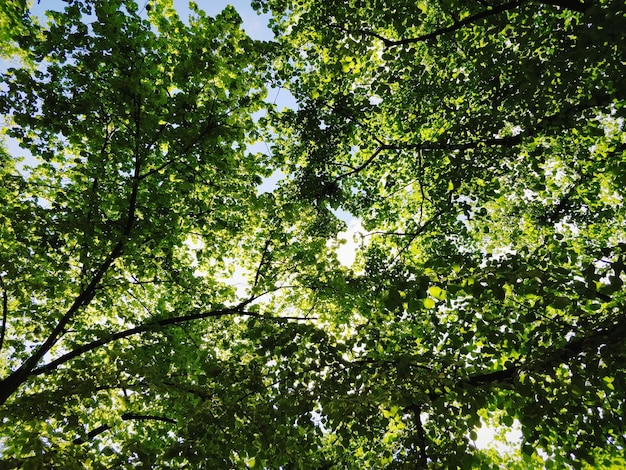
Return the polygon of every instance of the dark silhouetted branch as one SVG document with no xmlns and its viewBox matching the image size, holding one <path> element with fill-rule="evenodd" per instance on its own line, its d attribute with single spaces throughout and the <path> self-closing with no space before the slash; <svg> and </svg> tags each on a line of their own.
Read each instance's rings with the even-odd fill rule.
<svg viewBox="0 0 626 470">
<path fill-rule="evenodd" d="M 251 312 L 245 310 L 246 306 L 260 297 L 260 295 L 251 297 L 245 301 L 234 307 L 211 311 L 203 312 L 151 321 L 136 327 L 105 336 L 99 339 L 75 348 L 69 352 L 54 360 L 42 366 L 32 370 L 31 375 L 49 374 L 61 365 L 70 361 L 88 352 L 96 349 L 110 343 L 135 335 L 151 331 L 158 331 L 165 327 L 179 325 L 193 321 L 214 317 L 233 315 L 240 315 L 259 318 L 264 320 L 277 322 L 298 321 L 309 321 L 317 319 L 292 316 L 268 317 L 259 313 Z"/>
<path fill-rule="evenodd" d="M 131 420 L 140 421 L 156 421 L 165 422 L 169 423 L 176 424 L 177 421 L 173 419 L 165 417 L 150 415 L 145 415 L 133 413 L 124 413 L 120 418 L 125 421 Z M 111 425 L 106 424 L 97 427 L 88 433 L 85 437 L 81 437 L 74 439 L 73 443 L 78 445 L 83 444 L 91 440 L 95 437 L 111 429 Z"/>
<path fill-rule="evenodd" d="M 2 324 L 0 328 L 0 350 L 2 350 L 4 341 L 8 312 L 8 296 L 5 284 L 1 275 L 0 277 L 0 287 L 2 290 Z"/>
<path fill-rule="evenodd" d="M 456 20 L 450 25 L 416 37 L 396 40 L 392 40 L 372 31 L 363 28 L 355 29 L 348 29 L 335 24 L 330 26 L 350 34 L 358 34 L 375 38 L 383 42 L 385 48 L 403 46 L 428 41 L 452 32 L 457 31 L 467 26 L 477 24 L 486 19 L 517 8 L 524 4 L 529 3 L 531 0 L 514 0 L 498 5 L 492 6 L 480 12 L 462 19 Z M 555 6 L 565 9 L 583 13 L 590 7 L 590 2 L 584 2 L 573 0 L 551 0 L 537 3 Z"/>
<path fill-rule="evenodd" d="M 479 13 L 467 17 L 461 20 L 454 21 L 451 25 L 447 26 L 417 37 L 398 40 L 391 40 L 381 35 L 366 29 L 360 29 L 350 30 L 337 25 L 330 25 L 349 34 L 359 34 L 372 37 L 381 40 L 386 48 L 401 46 L 427 41 L 457 30 L 469 25 L 477 23 L 485 19 L 516 8 L 529 0 L 514 0 L 509 2 L 489 8 Z"/>
</svg>

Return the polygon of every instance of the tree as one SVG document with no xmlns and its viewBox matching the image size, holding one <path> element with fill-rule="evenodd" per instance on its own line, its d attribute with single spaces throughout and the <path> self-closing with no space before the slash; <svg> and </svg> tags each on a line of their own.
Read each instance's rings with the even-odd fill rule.
<svg viewBox="0 0 626 470">
<path fill-rule="evenodd" d="M 30 23 L 30 18 L 26 15 L 27 7 L 25 0 L 5 0 L 0 5 L 0 56 L 8 56 L 17 50 L 15 42 L 15 38 L 21 35 L 27 35 L 28 27 Z"/>
<path fill-rule="evenodd" d="M 284 172 L 295 175 L 294 188 L 325 208 L 342 207 L 363 220 L 361 259 L 349 277 L 349 297 L 335 297 L 340 317 L 353 328 L 344 334 L 350 363 L 336 365 L 333 384 L 337 393 L 321 401 L 325 425 L 335 444 L 361 468 L 402 467 L 491 468 L 499 458 L 476 449 L 473 441 L 482 421 L 509 427 L 518 422 L 524 437 L 519 454 L 512 456 L 523 466 L 606 466 L 622 453 L 625 435 L 621 416 L 624 406 L 623 334 L 626 326 L 624 303 L 624 94 L 622 81 L 625 11 L 622 1 L 486 2 L 427 1 L 335 2 L 266 0 L 257 5 L 272 11 L 280 49 L 290 60 L 276 61 L 275 77 L 297 96 L 301 108 L 278 115 L 274 125 L 282 133 L 273 152 L 286 160 Z"/>
<path fill-rule="evenodd" d="M 272 12 L 276 43 L 258 43 L 247 38 L 232 7 L 211 19 L 192 4 L 192 18 L 184 23 L 167 0 L 151 2 L 144 10 L 129 0 L 71 0 L 64 11 L 50 12 L 50 24 L 14 34 L 26 64 L 3 75 L 0 104 L 8 135 L 33 155 L 22 163 L 5 149 L 1 154 L 1 336 L 2 466 L 9 468 L 459 468 L 620 466 L 624 442 L 624 275 L 624 93 L 621 87 L 625 12 L 619 1 L 491 2 L 424 1 L 337 2 L 265 0 L 255 6 Z M 337 263 L 335 237 L 344 225 L 334 209 L 348 210 L 365 227 L 356 263 L 348 268 Z M 481 424 L 522 427 L 523 443 L 506 456 L 473 444 Z M 298 98 L 299 109 L 280 112 L 262 101 L 267 81 L 287 88 Z M 272 155 L 251 154 L 246 148 L 268 124 Z M 272 193 L 259 194 L 257 186 L 278 168 L 287 176 Z M 246 278 L 245 289 L 236 290 L 237 276 Z M 252 115 L 263 108 L 267 116 L 256 121 Z"/>
<path fill-rule="evenodd" d="M 5 133 L 33 156 L 22 161 L 2 150 L 1 228 L 2 244 L 0 288 L 2 315 L 0 335 L 2 426 L 0 449 L 4 468 L 118 468 L 139 465 L 182 466 L 199 462 L 206 468 L 223 468 L 226 461 L 241 462 L 247 458 L 245 436 L 233 440 L 231 451 L 224 450 L 232 431 L 242 425 L 236 411 L 240 394 L 249 393 L 262 383 L 241 358 L 254 349 L 246 341 L 246 319 L 260 317 L 281 326 L 289 315 L 260 307 L 258 299 L 284 287 L 287 278 L 295 291 L 299 266 L 312 270 L 294 256 L 307 257 L 308 248 L 295 253 L 290 243 L 301 235 L 286 235 L 297 222 L 306 231 L 306 210 L 267 194 L 257 194 L 257 187 L 271 170 L 264 156 L 250 153 L 245 146 L 256 138 L 253 114 L 264 107 L 266 58 L 271 46 L 250 40 L 240 28 L 241 19 L 231 7 L 212 19 L 192 5 L 193 17 L 183 23 L 168 0 L 152 2 L 143 11 L 133 1 L 69 1 L 63 11 L 49 11 L 49 24 L 16 36 L 27 65 L 9 69 L 3 76 L 0 105 L 6 124 Z M 219 417 L 212 432 L 223 439 L 190 445 L 200 437 L 194 431 L 207 412 Z M 231 280 L 236 268 L 251 271 L 248 291 L 241 294 Z M 304 231 L 312 249 L 325 251 L 326 239 Z M 281 255 L 289 270 L 277 261 Z"/>
</svg>

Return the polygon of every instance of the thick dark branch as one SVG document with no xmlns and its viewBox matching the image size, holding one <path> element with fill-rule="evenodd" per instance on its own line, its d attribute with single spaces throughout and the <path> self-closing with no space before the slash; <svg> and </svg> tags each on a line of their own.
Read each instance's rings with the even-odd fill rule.
<svg viewBox="0 0 626 470">
<path fill-rule="evenodd" d="M 145 421 L 147 420 L 154 421 L 158 421 L 170 423 L 175 424 L 178 422 L 173 419 L 165 417 L 150 415 L 144 415 L 133 413 L 125 413 L 120 417 L 124 420 L 141 420 Z"/>
<path fill-rule="evenodd" d="M 462 382 L 475 387 L 490 385 L 500 382 L 504 383 L 512 381 L 517 376 L 521 370 L 521 366 L 514 366 L 501 370 L 488 373 L 475 375 Z"/>
<path fill-rule="evenodd" d="M 106 272 L 117 258 L 121 255 L 124 241 L 120 240 L 97 270 L 88 286 L 84 289 L 58 323 L 41 346 L 14 372 L 0 382 L 0 404 L 4 403 L 18 388 L 21 384 L 25 382 L 31 374 L 36 365 L 53 346 L 62 335 L 64 331 L 81 307 L 88 305 L 95 295 L 97 286 Z"/>
<path fill-rule="evenodd" d="M 87 442 L 91 440 L 98 435 L 103 433 L 110 429 L 112 427 L 109 425 L 102 425 L 97 427 L 88 433 L 85 438 L 81 437 L 77 438 L 73 441 L 73 443 L 79 445 Z"/>
<path fill-rule="evenodd" d="M 475 149 L 489 146 L 512 147 L 519 145 L 522 141 L 522 134 L 512 136 L 488 138 L 473 141 L 454 143 L 423 142 L 411 144 L 393 144 L 385 145 L 384 148 L 388 150 L 404 150 L 402 149 L 413 150 L 431 151 L 440 150 L 449 151 Z"/>
<path fill-rule="evenodd" d="M 124 413 L 120 418 L 125 421 L 131 420 L 146 421 L 157 421 L 171 423 L 176 425 L 177 421 L 173 419 L 165 417 L 150 415 L 144 415 L 132 413 Z M 78 445 L 83 444 L 91 440 L 95 437 L 109 430 L 113 426 L 105 424 L 97 427 L 88 433 L 85 438 L 81 437 L 75 439 L 73 443 Z"/>
<path fill-rule="evenodd" d="M 261 296 L 254 296 L 234 307 L 206 312 L 200 312 L 192 314 L 153 321 L 129 329 L 105 336 L 99 339 L 75 348 L 62 356 L 51 362 L 32 370 L 31 375 L 38 375 L 51 373 L 61 365 L 66 363 L 88 352 L 96 349 L 113 342 L 136 335 L 151 331 L 157 331 L 165 327 L 179 325 L 193 321 L 207 318 L 234 315 L 240 315 L 260 318 L 266 320 L 279 322 L 296 321 L 308 321 L 317 319 L 315 318 L 307 318 L 286 316 L 278 317 L 268 317 L 258 313 L 246 311 L 245 307 Z"/>
<path fill-rule="evenodd" d="M 0 382 L 0 404 L 4 403 L 28 378 L 39 362 L 51 349 L 55 345 L 77 313 L 81 308 L 88 305 L 96 294 L 96 290 L 101 281 L 116 259 L 122 255 L 123 249 L 131 233 L 136 217 L 138 189 L 140 181 L 139 177 L 141 164 L 141 159 L 137 156 L 135 162 L 135 170 L 129 199 L 124 228 L 120 238 L 109 254 L 94 273 L 90 282 L 82 291 L 45 340 L 25 362 L 14 372 Z"/>
<path fill-rule="evenodd" d="M 452 25 L 439 29 L 430 33 L 413 38 L 408 38 L 396 41 L 390 41 L 384 45 L 387 47 L 403 46 L 405 45 L 428 41 L 442 35 L 462 29 L 463 27 L 477 23 L 489 17 L 498 15 L 503 12 L 513 10 L 517 8 L 529 0 L 514 0 L 509 2 L 502 4 L 467 17 L 462 20 L 454 21 Z"/>
<path fill-rule="evenodd" d="M 374 152 L 365 162 L 357 167 L 355 167 L 350 171 L 340 175 L 334 181 L 340 181 L 340 180 L 355 174 L 357 174 L 363 170 L 373 162 L 382 151 L 387 149 L 387 145 L 380 145 Z"/>
<path fill-rule="evenodd" d="M 253 286 L 255 289 L 258 285 L 262 269 L 266 262 L 266 258 L 269 252 L 270 244 L 271 246 L 271 241 L 268 239 L 265 243 L 261 259 L 259 263 L 256 271 L 255 278 Z"/>
<path fill-rule="evenodd" d="M 168 318 L 143 324 L 136 327 L 105 336 L 99 339 L 75 348 L 71 351 L 51 362 L 32 371 L 32 375 L 38 375 L 50 373 L 63 364 L 81 355 L 110 343 L 135 335 L 150 331 L 155 331 L 167 326 L 183 323 L 198 319 L 236 314 L 257 315 L 250 313 L 243 312 L 243 306 L 238 306 L 234 308 L 192 314 L 179 317 Z"/>
<path fill-rule="evenodd" d="M 542 358 L 523 364 L 515 365 L 499 371 L 495 371 L 483 374 L 477 374 L 460 381 L 475 387 L 487 387 L 502 383 L 512 383 L 519 374 L 526 371 L 544 373 L 549 373 L 553 367 L 566 363 L 588 352 L 595 353 L 600 345 L 620 345 L 626 330 L 626 316 L 622 316 L 618 321 L 610 325 L 598 329 L 589 335 L 574 339 L 548 353 Z"/>
</svg>

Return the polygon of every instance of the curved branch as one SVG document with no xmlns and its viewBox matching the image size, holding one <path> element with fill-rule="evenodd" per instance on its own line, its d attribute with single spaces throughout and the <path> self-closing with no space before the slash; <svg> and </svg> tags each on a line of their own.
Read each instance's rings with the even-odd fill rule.
<svg viewBox="0 0 626 470">
<path fill-rule="evenodd" d="M 103 337 L 97 340 L 79 346 L 58 358 L 40 367 L 33 369 L 31 373 L 33 375 L 49 374 L 62 365 L 81 355 L 110 343 L 135 335 L 150 331 L 157 331 L 164 327 L 184 324 L 196 320 L 231 315 L 239 315 L 258 318 L 277 322 L 296 321 L 308 321 L 317 319 L 292 316 L 272 317 L 268 317 L 261 314 L 244 310 L 246 306 L 266 294 L 262 294 L 250 298 L 234 307 L 218 310 L 197 313 L 153 321 Z"/>
<path fill-rule="evenodd" d="M 158 330 L 166 326 L 179 324 L 199 319 L 237 314 L 241 315 L 258 316 L 257 314 L 243 311 L 243 304 L 234 308 L 199 313 L 164 319 L 144 324 L 106 336 L 76 348 L 49 363 L 37 368 L 32 371 L 32 375 L 38 375 L 50 373 L 63 364 L 83 354 L 113 342 L 132 336 L 146 332 Z"/>
<path fill-rule="evenodd" d="M 373 163 L 378 156 L 386 150 L 442 151 L 459 151 L 477 149 L 488 147 L 513 148 L 521 144 L 526 139 L 534 136 L 541 132 L 549 132 L 553 125 L 563 119 L 570 119 L 574 116 L 578 116 L 585 111 L 601 106 L 609 105 L 615 98 L 623 99 L 623 94 L 619 92 L 614 96 L 601 92 L 597 92 L 588 99 L 577 103 L 568 103 L 555 113 L 539 119 L 532 125 L 518 134 L 501 137 L 492 137 L 463 142 L 449 143 L 436 142 L 398 143 L 380 144 L 371 156 L 360 165 L 347 172 L 336 177 L 335 182 L 345 178 L 359 173 Z M 564 123 L 558 128 L 558 132 L 562 132 L 564 128 L 569 128 L 574 124 Z"/>
<path fill-rule="evenodd" d="M 356 33 L 367 36 L 373 37 L 382 41 L 385 47 L 388 48 L 423 42 L 436 38 L 447 33 L 456 31 L 468 25 L 476 23 L 482 20 L 499 14 L 506 11 L 512 10 L 527 2 L 529 0 L 515 0 L 496 6 L 495 6 L 476 14 L 460 20 L 454 21 L 452 25 L 447 26 L 417 37 L 398 40 L 391 40 L 381 35 L 366 29 L 349 30 L 337 25 L 330 25 L 333 27 L 341 30 L 349 34 Z"/>
<path fill-rule="evenodd" d="M 369 166 L 384 150 L 400 150 L 433 151 L 438 150 L 449 151 L 475 149 L 488 146 L 513 147 L 521 143 L 524 134 L 519 134 L 514 136 L 498 137 L 465 142 L 445 144 L 436 142 L 404 143 L 390 144 L 384 144 L 379 146 L 370 157 L 369 157 L 360 165 L 347 172 L 336 177 L 334 181 L 339 181 L 345 178 L 359 173 Z"/>
<path fill-rule="evenodd" d="M 330 26 L 350 34 L 356 33 L 378 39 L 383 42 L 385 48 L 401 46 L 429 41 L 438 37 L 461 29 L 466 26 L 478 23 L 488 18 L 518 8 L 531 0 L 513 0 L 506 3 L 490 7 L 483 11 L 459 20 L 454 20 L 452 24 L 413 38 L 407 38 L 399 40 L 391 40 L 375 32 L 363 28 L 352 30 L 336 25 Z M 565 9 L 572 10 L 583 14 L 589 7 L 589 3 L 575 0 L 550 0 L 537 3 L 555 6 Z"/>
<path fill-rule="evenodd" d="M 91 440 L 98 435 L 110 429 L 112 427 L 109 425 L 102 425 L 97 427 L 88 433 L 85 438 L 81 437 L 74 439 L 73 443 L 78 445 L 83 444 Z"/>
<path fill-rule="evenodd" d="M 350 171 L 342 174 L 335 178 L 335 181 L 340 181 L 340 180 L 355 174 L 357 174 L 366 168 L 369 164 L 373 162 L 382 151 L 389 149 L 387 145 L 380 145 L 374 152 L 366 161 L 357 167 L 355 167 Z"/>
<path fill-rule="evenodd" d="M 396 41 L 390 41 L 384 45 L 387 47 L 403 46 L 405 45 L 428 41 L 442 35 L 459 30 L 468 25 L 474 24 L 492 16 L 496 16 L 503 12 L 513 10 L 517 8 L 529 0 L 514 0 L 503 4 L 495 6 L 474 15 L 469 16 L 461 20 L 457 20 L 451 25 L 423 35 L 413 38 L 409 38 Z"/>
</svg>

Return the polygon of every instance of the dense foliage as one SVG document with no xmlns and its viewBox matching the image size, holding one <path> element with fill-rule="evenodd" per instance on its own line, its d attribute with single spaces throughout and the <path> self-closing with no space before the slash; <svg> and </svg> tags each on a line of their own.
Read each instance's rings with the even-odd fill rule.
<svg viewBox="0 0 626 470">
<path fill-rule="evenodd" d="M 1 76 L 0 104 L 7 141 L 2 153 L 0 284 L 2 320 L 0 334 L 1 468 L 571 468 L 622 466 L 626 434 L 626 344 L 626 250 L 624 90 L 626 7 L 619 0 L 502 0 L 256 1 L 255 8 L 271 13 L 275 42 L 252 41 L 241 29 L 241 19 L 231 6 L 213 19 L 191 4 L 192 18 L 182 21 L 168 0 L 138 5 L 129 0 L 67 0 L 65 10 L 50 12 L 48 24 L 39 27 L 13 2 L 15 29 L 0 27 L 0 34 L 18 48 L 22 63 Z M 481 428 L 519 429 L 523 438 L 501 452 L 475 444 Z M 337 214 L 351 214 L 358 250 L 354 264 L 339 263 L 337 234 L 346 226 Z M 281 111 L 263 99 L 268 85 L 289 89 L 299 106 Z M 271 193 L 258 188 L 271 174 L 285 175 Z M 264 137 L 268 155 L 251 152 L 249 144 Z M 24 160 L 13 154 L 15 141 L 29 154 Z"/>
</svg>

